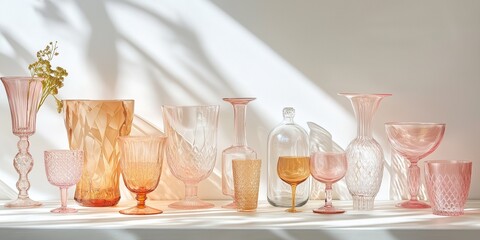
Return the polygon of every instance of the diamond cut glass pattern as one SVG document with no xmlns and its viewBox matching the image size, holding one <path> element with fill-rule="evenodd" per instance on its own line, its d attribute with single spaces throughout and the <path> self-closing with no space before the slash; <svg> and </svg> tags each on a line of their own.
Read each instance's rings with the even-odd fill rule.
<svg viewBox="0 0 480 240">
<path fill-rule="evenodd" d="M 64 100 L 65 122 L 70 148 L 84 150 L 85 154 L 85 163 L 81 179 L 77 185 L 75 193 L 75 199 L 80 205 L 100 207 L 103 206 L 113 206 L 117 204 L 120 198 L 119 183 L 120 168 L 119 167 L 119 150 L 117 144 L 117 138 L 120 136 L 127 136 L 130 132 L 133 118 L 134 100 Z"/>
<path fill-rule="evenodd" d="M 206 178 L 212 173 L 215 163 L 217 149 L 216 138 L 219 106 L 212 105 L 210 106 L 162 106 L 167 141 L 166 154 L 168 164 L 174 176 L 185 183 L 185 200 L 170 204 L 169 207 L 181 209 L 191 209 L 208 208 L 213 207 L 213 204 L 201 201 L 197 196 L 198 183 Z"/>
</svg>

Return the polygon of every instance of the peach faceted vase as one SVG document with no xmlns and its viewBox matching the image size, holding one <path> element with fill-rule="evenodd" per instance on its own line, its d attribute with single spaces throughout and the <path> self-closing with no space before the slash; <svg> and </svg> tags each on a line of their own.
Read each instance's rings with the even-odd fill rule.
<svg viewBox="0 0 480 240">
<path fill-rule="evenodd" d="M 64 100 L 65 125 L 67 130 L 69 145 L 71 150 L 83 150 L 85 155 L 84 158 L 84 164 L 81 179 L 77 184 L 74 199 L 82 206 L 98 207 L 113 206 L 117 204 L 120 199 L 119 180 L 120 173 L 119 160 L 120 154 L 117 142 L 119 136 L 127 136 L 130 132 L 133 118 L 134 100 Z"/>
</svg>

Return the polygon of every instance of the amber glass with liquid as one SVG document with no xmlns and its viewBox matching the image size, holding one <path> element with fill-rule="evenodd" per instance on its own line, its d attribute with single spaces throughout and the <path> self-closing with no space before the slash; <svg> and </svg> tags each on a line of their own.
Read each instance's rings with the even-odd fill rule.
<svg viewBox="0 0 480 240">
<path fill-rule="evenodd" d="M 306 156 L 280 156 L 278 160 L 277 167 L 277 173 L 280 178 L 285 182 L 291 186 L 292 190 L 292 204 L 290 209 L 287 209 L 287 212 L 300 212 L 295 209 L 295 200 L 296 186 L 301 183 L 305 181 L 309 177 L 310 173 L 310 167 L 309 165 L 310 157 Z"/>
</svg>

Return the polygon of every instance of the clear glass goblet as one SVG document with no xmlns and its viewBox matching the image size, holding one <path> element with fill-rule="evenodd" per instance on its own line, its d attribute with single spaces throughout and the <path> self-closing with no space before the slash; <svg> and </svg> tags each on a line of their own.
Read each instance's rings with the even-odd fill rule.
<svg viewBox="0 0 480 240">
<path fill-rule="evenodd" d="M 162 106 L 167 142 L 166 153 L 168 164 L 174 176 L 185 183 L 185 199 L 181 201 L 170 204 L 169 207 L 180 209 L 195 209 L 210 208 L 215 205 L 200 200 L 197 195 L 198 183 L 210 176 L 214 168 L 217 150 L 216 139 L 219 105 L 211 105 L 209 106 Z"/>
<path fill-rule="evenodd" d="M 430 208 L 430 205 L 424 202 L 419 201 L 417 197 L 419 189 L 420 173 L 420 169 L 417 164 L 422 159 L 436 150 L 444 136 L 445 128 L 445 124 L 441 123 L 406 122 L 390 122 L 385 124 L 386 133 L 393 149 L 408 160 L 410 164 L 408 172 L 408 181 L 410 197 L 410 200 L 397 204 L 397 207 L 408 208 Z"/>
<path fill-rule="evenodd" d="M 130 215 L 144 215 L 159 214 L 164 211 L 157 209 L 145 205 L 147 194 L 155 190 L 159 182 L 162 170 L 164 148 L 164 144 L 166 141 L 166 137 L 161 135 L 156 136 L 124 136 L 118 138 L 121 152 L 120 164 L 124 182 L 127 188 L 132 192 L 136 194 L 137 205 L 133 207 L 119 211 L 120 213 Z"/>
<path fill-rule="evenodd" d="M 73 213 L 77 212 L 77 209 L 67 207 L 67 199 L 68 195 L 67 191 L 69 187 L 75 185 L 80 179 L 82 171 L 83 163 L 84 152 L 81 150 L 50 150 L 44 152 L 44 157 L 46 173 L 48 181 L 53 185 L 60 188 L 61 196 L 61 207 L 51 210 L 52 213 Z"/>
<path fill-rule="evenodd" d="M 333 183 L 337 182 L 345 176 L 347 169 L 347 161 L 346 157 L 345 152 L 317 152 L 313 153 L 310 159 L 310 169 L 312 177 L 316 180 L 325 184 L 325 206 L 313 210 L 314 213 L 327 214 L 345 213 L 345 210 L 335 208 L 332 204 L 332 187 Z"/>
</svg>

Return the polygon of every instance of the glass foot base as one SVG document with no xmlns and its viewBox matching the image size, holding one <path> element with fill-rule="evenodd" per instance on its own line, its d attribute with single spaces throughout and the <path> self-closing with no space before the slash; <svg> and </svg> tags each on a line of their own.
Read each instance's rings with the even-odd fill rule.
<svg viewBox="0 0 480 240">
<path fill-rule="evenodd" d="M 214 204 L 213 204 L 199 200 L 199 199 L 195 200 L 185 200 L 173 203 L 169 205 L 168 206 L 168 207 L 178 209 L 200 209 L 213 208 L 214 206 Z"/>
<path fill-rule="evenodd" d="M 289 208 L 290 209 L 286 209 L 285 211 L 291 213 L 298 213 L 303 211 L 300 210 Z"/>
<path fill-rule="evenodd" d="M 432 207 L 428 204 L 427 203 L 416 200 L 411 200 L 407 201 L 400 203 L 397 204 L 396 207 L 404 208 L 415 209 L 428 208 Z"/>
<path fill-rule="evenodd" d="M 434 209 L 433 212 L 433 214 L 443 216 L 459 216 L 464 215 L 464 211 L 463 209 L 459 210 L 460 209 L 454 210 L 440 210 Z"/>
<path fill-rule="evenodd" d="M 345 210 L 339 209 L 336 208 L 332 206 L 330 207 L 325 207 L 326 206 L 316 209 L 313 210 L 314 213 L 323 214 L 340 214 L 345 212 Z"/>
<path fill-rule="evenodd" d="M 6 203 L 4 206 L 8 208 L 30 208 L 39 207 L 43 204 L 40 202 L 34 201 L 27 197 L 23 199 L 19 198 L 13 201 Z"/>
<path fill-rule="evenodd" d="M 73 208 L 69 208 L 65 207 L 66 208 L 59 207 L 61 208 L 57 208 L 50 211 L 50 212 L 55 213 L 77 213 L 78 211 L 78 210 Z"/>
<path fill-rule="evenodd" d="M 222 208 L 232 209 L 236 209 L 237 207 L 237 206 L 236 202 L 232 202 L 228 204 L 222 206 Z"/>
<path fill-rule="evenodd" d="M 373 210 L 374 206 L 374 197 L 366 196 L 353 196 L 353 210 L 368 211 Z"/>
<path fill-rule="evenodd" d="M 120 210 L 119 213 L 127 215 L 147 215 L 160 214 L 164 212 L 161 210 L 146 206 L 143 208 L 139 208 L 136 206 L 126 209 L 122 210 Z"/>
</svg>

